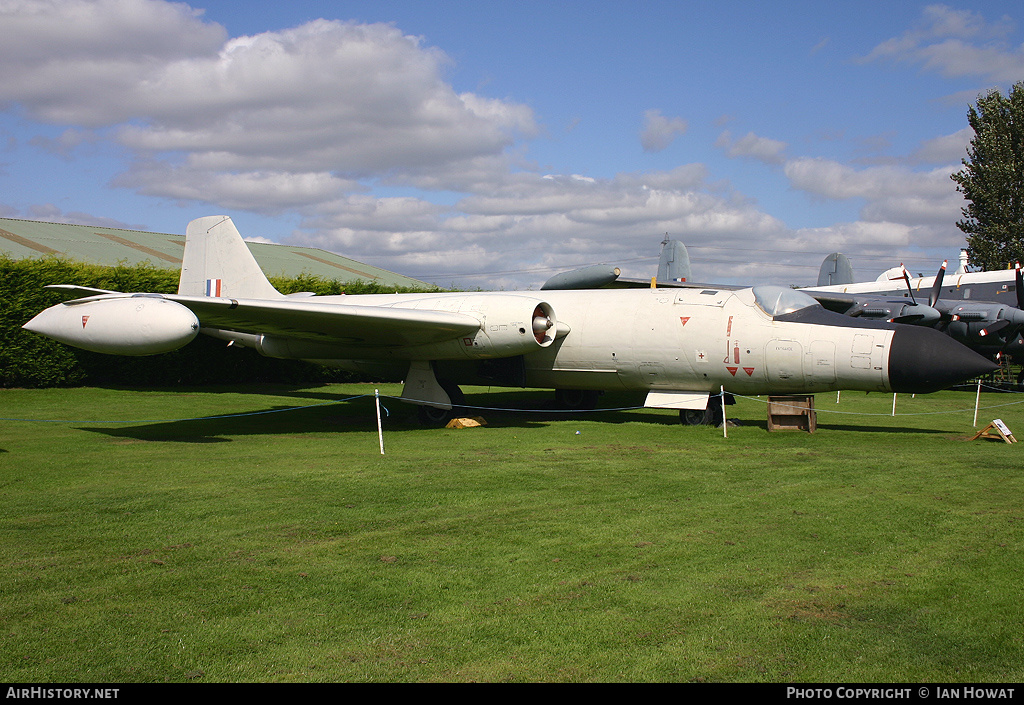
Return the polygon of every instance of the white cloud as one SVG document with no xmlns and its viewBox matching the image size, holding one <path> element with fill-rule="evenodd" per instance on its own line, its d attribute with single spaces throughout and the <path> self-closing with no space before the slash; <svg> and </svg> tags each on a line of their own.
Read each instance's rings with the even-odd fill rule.
<svg viewBox="0 0 1024 705">
<path fill-rule="evenodd" d="M 793 234 L 793 246 L 844 252 L 851 256 L 868 253 L 898 251 L 914 245 L 919 229 L 899 223 L 883 222 L 861 222 L 839 223 L 830 226 L 800 229 Z"/>
<path fill-rule="evenodd" d="M 955 133 L 934 138 L 923 142 L 911 155 L 911 160 L 920 163 L 948 164 L 953 163 L 959 164 L 967 155 L 967 149 L 975 134 L 971 127 L 966 127 Z"/>
<path fill-rule="evenodd" d="M 358 182 L 334 176 L 327 172 L 292 173 L 277 171 L 252 171 L 237 173 L 181 167 L 156 160 L 136 163 L 131 169 L 113 179 L 113 185 L 132 189 L 144 195 L 187 201 L 203 202 L 222 207 L 271 214 L 304 208 L 323 201 L 341 197 L 347 192 L 361 188 Z"/>
<path fill-rule="evenodd" d="M 822 199 L 861 199 L 860 222 L 843 226 L 837 232 L 840 241 L 832 246 L 852 241 L 867 245 L 888 241 L 891 245 L 926 244 L 931 247 L 956 246 L 963 241 L 963 234 L 954 226 L 964 202 L 950 178 L 953 169 L 947 166 L 924 172 L 915 172 L 906 167 L 888 166 L 871 167 L 859 170 L 825 159 L 800 158 L 788 162 L 784 170 L 793 187 Z M 821 245 L 831 241 L 827 235 L 820 235 Z"/>
<path fill-rule="evenodd" d="M 662 115 L 660 111 L 654 109 L 645 111 L 644 124 L 640 134 L 641 145 L 645 151 L 650 152 L 662 151 L 671 145 L 677 136 L 685 133 L 688 128 L 687 122 L 680 118 L 668 118 Z"/>
<path fill-rule="evenodd" d="M 33 140 L 36 146 L 67 158 L 112 145 L 131 162 L 112 184 L 145 196 L 263 214 L 290 213 L 302 218 L 290 241 L 324 247 L 421 278 L 489 272 L 488 283 L 516 287 L 538 284 L 557 270 L 601 261 L 619 264 L 630 276 L 650 276 L 663 234 L 683 240 L 692 250 L 695 270 L 706 281 L 799 282 L 802 250 L 906 248 L 922 236 L 944 243 L 959 211 L 949 169 L 919 172 L 894 167 L 857 170 L 836 162 L 806 158 L 787 161 L 788 144 L 749 132 L 738 139 L 723 131 L 716 144 L 729 156 L 784 166 L 791 185 L 821 199 L 862 199 L 861 222 L 795 231 L 722 182 L 708 184 L 710 168 L 697 162 L 658 172 L 624 173 L 602 179 L 581 173 L 547 174 L 529 161 L 525 143 L 542 133 L 528 104 L 455 90 L 445 77 L 452 60 L 443 52 L 391 25 L 319 20 L 289 29 L 236 38 L 186 5 L 149 0 L 0 0 L 0 105 L 33 121 L 60 126 Z M 928 32 L 905 36 L 871 57 L 952 64 L 942 41 L 997 41 L 997 32 L 976 17 L 938 10 Z M 684 119 L 648 110 L 639 137 L 647 152 L 666 150 L 688 128 Z M 913 157 L 918 163 L 951 164 L 941 156 L 963 148 L 963 132 L 923 143 Z M 88 218 L 41 207 L 52 218 Z M 771 271 L 751 262 L 758 257 L 779 262 Z M 750 255 L 759 248 L 771 248 L 771 254 Z"/>
<path fill-rule="evenodd" d="M 749 158 L 769 164 L 782 164 L 785 159 L 785 150 L 787 146 L 785 142 L 759 136 L 750 131 L 743 137 L 737 140 L 733 140 L 731 132 L 727 130 L 721 133 L 715 144 L 718 147 L 722 148 L 730 158 Z"/>
<path fill-rule="evenodd" d="M 49 2 L 6 2 L 0 9 L 0 101 L 17 102 L 34 118 L 54 124 L 115 127 L 118 141 L 133 151 L 152 154 L 185 153 L 184 168 L 238 172 L 329 172 L 364 176 L 427 168 L 441 169 L 483 156 L 501 155 L 517 138 L 537 134 L 532 111 L 525 105 L 455 91 L 442 77 L 449 58 L 389 25 L 316 20 L 296 28 L 227 40 L 223 28 L 205 21 L 187 6 L 147 0 L 53 0 Z"/>
<path fill-rule="evenodd" d="M 538 284 L 556 271 L 599 261 L 615 263 L 634 276 L 648 276 L 657 256 L 659 242 L 666 232 L 694 247 L 705 245 L 732 247 L 727 265 L 708 263 L 707 276 L 736 277 L 732 265 L 749 262 L 749 242 L 782 238 L 788 232 L 782 223 L 740 199 L 734 200 L 702 191 L 704 166 L 690 165 L 670 172 L 647 174 L 623 174 L 610 179 L 553 175 L 517 174 L 499 195 L 468 195 L 447 211 L 416 202 L 395 203 L 393 212 L 373 212 L 374 198 L 367 198 L 364 214 L 359 199 L 347 199 L 319 207 L 317 215 L 307 218 L 291 240 L 340 251 L 371 262 L 386 255 L 396 268 L 410 275 L 434 279 L 443 274 L 464 276 L 482 272 L 508 272 L 488 279 L 500 285 L 523 287 Z M 628 264 L 642 258 L 643 264 Z"/>
<path fill-rule="evenodd" d="M 0 46 L 0 63 L 6 66 L 16 63 L 26 66 L 55 62 L 60 63 L 76 60 L 99 61 L 108 59 L 131 60 L 139 63 L 190 57 L 198 53 L 215 51 L 226 38 L 226 32 L 220 25 L 202 20 L 202 10 L 196 10 L 183 3 L 170 3 L 159 0 L 4 0 L 0 5 L 0 26 L 4 34 L 4 42 Z"/>
<path fill-rule="evenodd" d="M 887 60 L 919 64 L 946 77 L 974 76 L 999 83 L 1019 81 L 1024 72 L 1024 47 L 1008 45 L 1007 38 L 1014 25 L 1006 18 L 990 24 L 982 15 L 968 11 L 956 10 L 944 5 L 932 5 L 925 8 L 917 25 L 903 34 L 880 43 L 868 54 L 859 60 L 864 63 L 879 60 Z"/>
<path fill-rule="evenodd" d="M 146 84 L 137 100 L 151 119 L 145 124 L 123 126 L 119 139 L 132 149 L 160 152 L 186 150 L 197 167 L 225 170 L 327 170 L 353 175 L 380 175 L 396 170 L 440 167 L 479 156 L 500 154 L 519 136 L 537 131 L 528 107 L 454 91 L 440 76 L 447 59 L 437 50 L 425 49 L 390 25 L 365 25 L 319 20 L 294 29 L 231 41 L 216 58 L 170 63 Z"/>
<path fill-rule="evenodd" d="M 55 124 L 74 124 L 97 127 L 140 116 L 134 109 L 135 95 L 161 68 L 173 62 L 215 56 L 227 36 L 222 26 L 201 20 L 200 13 L 183 4 L 174 4 L 153 0 L 6 0 L 0 7 L 0 100 L 18 102 L 32 117 Z"/>
</svg>

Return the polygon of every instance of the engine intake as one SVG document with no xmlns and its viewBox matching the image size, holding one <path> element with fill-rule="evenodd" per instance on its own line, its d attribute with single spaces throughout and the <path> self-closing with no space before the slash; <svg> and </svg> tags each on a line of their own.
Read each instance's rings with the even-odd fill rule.
<svg viewBox="0 0 1024 705">
<path fill-rule="evenodd" d="M 434 359 L 456 359 L 460 358 L 483 359 L 527 354 L 550 346 L 557 337 L 558 323 L 553 307 L 546 301 L 519 295 L 491 295 L 419 299 L 409 305 L 418 309 L 453 311 L 474 317 L 480 321 L 480 329 L 475 335 L 462 337 L 456 340 L 415 348 L 418 352 Z"/>
</svg>

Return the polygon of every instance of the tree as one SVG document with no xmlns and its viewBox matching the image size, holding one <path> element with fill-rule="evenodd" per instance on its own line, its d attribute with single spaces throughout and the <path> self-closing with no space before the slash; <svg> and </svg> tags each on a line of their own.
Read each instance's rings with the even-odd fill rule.
<svg viewBox="0 0 1024 705">
<path fill-rule="evenodd" d="M 967 236 L 968 251 L 971 262 L 986 269 L 1001 269 L 1016 261 L 1024 261 L 1024 82 L 1017 82 L 1005 97 L 996 89 L 978 98 L 977 105 L 969 107 L 968 120 L 975 134 L 968 148 L 968 159 L 962 160 L 964 168 L 950 177 L 957 183 L 957 189 L 969 203 L 962 209 L 963 219 L 956 224 Z"/>
</svg>

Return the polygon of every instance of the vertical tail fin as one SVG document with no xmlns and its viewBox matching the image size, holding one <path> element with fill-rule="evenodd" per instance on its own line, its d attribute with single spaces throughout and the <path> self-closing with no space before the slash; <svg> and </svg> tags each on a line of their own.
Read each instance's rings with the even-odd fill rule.
<svg viewBox="0 0 1024 705">
<path fill-rule="evenodd" d="M 207 216 L 192 221 L 188 224 L 178 294 L 192 296 L 208 296 L 240 298 L 274 299 L 282 296 L 270 283 L 248 248 L 229 216 Z"/>
<path fill-rule="evenodd" d="M 847 257 L 841 253 L 832 253 L 825 258 L 820 268 L 817 282 L 817 286 L 841 285 L 845 285 L 854 283 L 854 276 L 851 263 Z"/>
<path fill-rule="evenodd" d="M 667 233 L 666 238 L 662 243 L 662 249 L 659 261 L 657 277 L 658 281 L 676 281 L 685 282 L 691 278 L 690 263 L 686 247 L 682 242 L 668 239 Z"/>
</svg>

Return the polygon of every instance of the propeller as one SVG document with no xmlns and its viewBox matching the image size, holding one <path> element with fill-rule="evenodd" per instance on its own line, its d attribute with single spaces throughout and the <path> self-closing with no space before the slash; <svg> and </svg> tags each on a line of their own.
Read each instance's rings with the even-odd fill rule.
<svg viewBox="0 0 1024 705">
<path fill-rule="evenodd" d="M 903 313 L 888 319 L 891 322 L 930 326 L 942 319 L 940 312 L 934 308 L 935 301 L 931 299 L 928 305 L 916 301 L 908 272 L 903 264 L 900 264 L 901 278 L 905 281 L 912 304 L 903 306 Z M 937 301 L 937 289 L 933 288 L 934 297 Z M 939 274 L 945 270 L 945 261 Z M 941 280 L 938 287 L 941 288 Z"/>
<path fill-rule="evenodd" d="M 943 306 L 943 318 L 947 316 L 951 326 L 948 332 L 955 337 L 978 343 L 985 341 L 986 345 L 998 348 L 997 359 L 1004 356 L 1010 348 L 1024 344 L 1024 339 L 1021 334 L 1024 329 L 1024 278 L 1019 262 L 1015 269 L 1016 307 L 990 302 L 972 302 L 964 301 L 950 306 L 948 301 Z M 936 306 L 941 290 L 942 279 L 947 262 L 943 262 L 931 291 L 929 301 L 932 306 Z"/>
<path fill-rule="evenodd" d="M 936 276 L 934 282 L 929 298 L 929 306 L 934 307 L 940 297 L 942 285 L 948 260 L 944 260 L 942 263 Z M 1018 304 L 1020 301 L 1021 293 L 1018 289 Z"/>
</svg>

